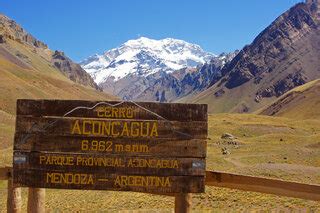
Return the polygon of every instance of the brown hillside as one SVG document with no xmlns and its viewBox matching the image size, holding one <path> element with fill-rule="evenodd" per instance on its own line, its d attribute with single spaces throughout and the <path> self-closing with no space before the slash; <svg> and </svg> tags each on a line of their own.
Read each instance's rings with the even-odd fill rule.
<svg viewBox="0 0 320 213">
<path fill-rule="evenodd" d="M 59 55 L 56 55 L 57 59 L 53 57 L 54 52 L 47 48 L 47 45 L 39 41 L 26 32 L 18 25 L 13 21 L 4 16 L 0 15 L 0 140 L 0 150 L 11 147 L 13 141 L 16 100 L 20 98 L 29 99 L 83 99 L 106 100 L 115 100 L 115 97 L 98 91 L 94 88 L 94 84 L 91 84 L 92 79 L 86 79 L 87 74 L 82 78 L 82 70 L 63 54 L 59 60 Z M 61 69 L 57 69 L 58 64 L 61 64 Z"/>
<path fill-rule="evenodd" d="M 320 119 L 320 79 L 319 79 L 296 88 L 290 91 L 282 96 L 272 104 L 270 106 L 266 107 L 258 112 L 258 113 L 263 115 L 278 116 L 301 119 Z"/>
<path fill-rule="evenodd" d="M 92 87 L 96 89 L 100 89 L 93 80 L 90 75 L 77 64 L 67 57 L 63 52 L 50 50 L 44 42 L 40 41 L 35 38 L 14 21 L 5 16 L 0 13 L 0 45 L 7 47 L 7 49 L 13 53 L 13 56 L 18 58 L 23 61 L 25 65 L 29 66 L 36 68 L 26 56 L 15 50 L 15 47 L 12 47 L 12 42 L 22 44 L 26 48 L 46 60 L 50 65 L 55 67 L 71 80 L 75 82 L 83 85 Z M 13 59 L 10 55 L 5 53 L 1 50 L 7 57 L 10 61 L 18 64 L 24 66 L 17 60 Z"/>
<path fill-rule="evenodd" d="M 70 80 L 53 66 L 45 59 L 25 46 L 25 45 L 18 42 L 10 40 L 0 46 L 0 110 L 13 114 L 15 111 L 15 103 L 17 98 L 29 98 L 36 99 L 41 98 L 50 99 L 114 99 L 114 97 L 100 92 L 90 87 L 85 87 Z"/>
<path fill-rule="evenodd" d="M 222 78 L 213 81 L 213 86 L 198 95 L 192 99 L 193 102 L 208 103 L 210 112 L 252 112 L 262 107 L 271 103 L 283 94 L 296 87 L 310 81 L 320 78 L 320 17 L 316 4 L 311 4 L 299 3 L 279 17 L 256 38 L 253 43 L 247 46 L 228 64 L 222 69 Z"/>
</svg>

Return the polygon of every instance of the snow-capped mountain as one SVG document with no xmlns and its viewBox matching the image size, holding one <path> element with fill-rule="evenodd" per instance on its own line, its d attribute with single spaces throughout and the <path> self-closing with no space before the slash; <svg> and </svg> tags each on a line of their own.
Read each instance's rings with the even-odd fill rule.
<svg viewBox="0 0 320 213">
<path fill-rule="evenodd" d="M 160 40 L 155 40 L 143 37 L 135 40 L 130 40 L 118 47 L 105 52 L 100 55 L 96 54 L 80 62 L 81 66 L 90 74 L 98 85 L 102 87 L 104 91 L 108 92 L 128 100 L 133 100 L 164 101 L 171 101 L 180 96 L 179 94 L 185 94 L 181 90 L 181 79 L 177 79 L 177 73 L 181 70 L 197 70 L 196 68 L 207 63 L 213 63 L 220 67 L 224 65 L 229 59 L 224 55 L 217 56 L 211 53 L 206 52 L 198 45 L 189 43 L 182 40 L 169 38 Z M 159 98 L 159 94 L 163 94 L 162 89 L 166 90 L 170 89 L 169 96 Z M 183 74 L 180 74 L 179 78 L 184 78 Z"/>
<path fill-rule="evenodd" d="M 134 74 L 146 76 L 161 71 L 171 72 L 177 70 L 187 67 L 193 67 L 211 60 L 215 56 L 212 54 L 204 51 L 197 45 L 188 43 L 184 41 L 170 38 L 159 40 L 155 40 L 142 37 L 135 40 L 130 40 L 119 47 L 105 52 L 104 54 L 91 56 L 80 63 L 85 70 L 92 75 L 96 83 L 100 84 L 112 77 L 113 81 L 117 81 L 129 74 Z"/>
</svg>

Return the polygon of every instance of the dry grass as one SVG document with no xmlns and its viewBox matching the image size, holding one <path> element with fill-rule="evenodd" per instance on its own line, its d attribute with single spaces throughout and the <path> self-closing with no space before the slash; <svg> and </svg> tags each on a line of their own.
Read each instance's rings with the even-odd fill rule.
<svg viewBox="0 0 320 213">
<path fill-rule="evenodd" d="M 27 66 L 22 66 L 18 63 L 14 63 L 5 56 L 0 55 L 0 110 L 4 111 L 10 114 L 15 114 L 15 101 L 20 98 L 43 99 L 77 99 L 114 100 L 115 97 L 97 91 L 92 88 L 82 86 L 73 82 L 66 77 L 59 71 L 51 66 L 47 60 L 35 53 L 24 45 L 10 41 L 8 45 L 0 47 L 11 54 L 10 58 L 13 57 L 18 53 L 24 55 L 28 60 Z M 16 56 L 15 60 L 20 60 Z"/>
<path fill-rule="evenodd" d="M 320 184 L 320 149 L 318 145 L 320 141 L 320 120 L 296 120 L 285 118 L 251 115 L 229 114 L 209 115 L 209 138 L 208 143 L 207 170 L 213 170 L 230 172 L 242 174 L 276 178 L 314 184 Z M 174 199 L 170 197 L 128 192 L 94 191 L 64 190 L 49 189 L 47 193 L 46 206 L 49 212 L 125 212 L 135 210 L 143 212 L 173 212 Z M 281 210 L 309 210 L 309 212 L 320 212 L 320 206 L 319 202 L 249 192 L 211 187 L 206 187 L 206 194 L 193 195 L 193 206 L 195 212 L 243 212 L 268 211 L 281 212 Z M 230 145 L 225 141 L 221 139 L 221 135 L 227 132 L 233 134 L 237 139 L 239 145 Z M 0 165 L 10 162 L 12 150 L 9 148 L 0 152 Z M 0 212 L 5 211 L 5 201 L 6 191 L 1 189 L 6 188 L 5 183 L 0 182 Z M 222 155 L 221 150 L 225 146 L 232 153 L 228 155 Z M 26 189 L 23 193 L 23 205 L 26 206 Z"/>
</svg>

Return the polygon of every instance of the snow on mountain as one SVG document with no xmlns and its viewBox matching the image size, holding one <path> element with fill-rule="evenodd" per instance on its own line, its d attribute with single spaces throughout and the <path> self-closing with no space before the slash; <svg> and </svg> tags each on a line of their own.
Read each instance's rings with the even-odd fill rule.
<svg viewBox="0 0 320 213">
<path fill-rule="evenodd" d="M 176 39 L 166 38 L 168 39 L 156 40 L 143 37 L 135 40 L 130 40 L 123 44 L 118 48 L 112 49 L 100 55 L 97 54 L 86 59 L 80 63 L 85 70 L 94 78 L 95 82 L 99 84 L 105 82 L 111 78 L 113 81 L 117 81 L 129 74 L 134 74 L 142 76 L 146 76 L 161 71 L 171 72 L 177 70 L 187 67 L 195 67 L 200 64 L 210 61 L 216 55 L 203 51 L 200 46 Z"/>
<path fill-rule="evenodd" d="M 135 40 L 130 40 L 118 47 L 105 52 L 101 55 L 97 54 L 83 60 L 80 64 L 92 77 L 99 86 L 105 91 L 127 100 L 160 101 L 173 101 L 186 95 L 201 91 L 210 84 L 212 76 L 220 76 L 220 69 L 234 57 L 228 54 L 222 54 L 218 56 L 204 51 L 199 45 L 189 43 L 182 40 L 169 38 L 160 40 L 155 40 L 143 37 Z"/>
</svg>

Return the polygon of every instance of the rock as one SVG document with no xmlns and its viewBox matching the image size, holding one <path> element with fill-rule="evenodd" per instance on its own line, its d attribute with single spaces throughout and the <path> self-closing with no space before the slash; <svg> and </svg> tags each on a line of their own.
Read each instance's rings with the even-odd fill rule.
<svg viewBox="0 0 320 213">
<path fill-rule="evenodd" d="M 224 146 L 221 150 L 221 151 L 223 155 L 227 155 L 231 154 L 229 150 L 225 147 Z"/>
<path fill-rule="evenodd" d="M 35 47 L 46 49 L 48 49 L 48 48 L 47 44 L 44 43 L 38 40 L 35 40 L 33 43 Z"/>
<path fill-rule="evenodd" d="M 261 97 L 260 98 L 259 102 L 262 98 L 269 98 L 274 96 L 278 97 L 282 95 L 292 89 L 296 87 L 305 84 L 307 81 L 308 83 L 308 78 L 302 73 L 298 73 L 301 71 L 292 74 L 289 74 L 283 79 L 276 82 L 272 85 L 267 88 L 260 89 L 257 93 L 257 97 Z"/>
<path fill-rule="evenodd" d="M 232 134 L 228 133 L 224 133 L 223 135 L 222 133 L 221 139 L 227 139 L 234 140 L 235 138 Z"/>
<path fill-rule="evenodd" d="M 260 95 L 256 95 L 255 100 L 255 102 L 260 103 L 260 102 L 262 98 L 262 96 Z"/>
<path fill-rule="evenodd" d="M 250 111 L 250 108 L 244 103 L 243 103 L 239 105 L 234 109 L 234 112 L 239 113 L 246 113 Z"/>
<path fill-rule="evenodd" d="M 215 97 L 220 97 L 226 92 L 222 89 L 218 90 L 215 94 L 214 93 Z"/>
<path fill-rule="evenodd" d="M 38 40 L 30 34 L 26 32 L 23 28 L 14 21 L 9 19 L 9 18 L 1 14 L 0 15 L 0 20 L 2 35 L 0 35 L 0 43 L 3 43 L 8 39 L 14 40 L 22 44 L 26 44 L 36 48 L 47 49 L 48 47 L 46 44 Z"/>
<path fill-rule="evenodd" d="M 5 43 L 6 41 L 6 39 L 4 35 L 0 35 L 0 43 Z"/>
<path fill-rule="evenodd" d="M 51 59 L 52 64 L 70 79 L 73 81 L 83 85 L 92 87 L 98 90 L 100 90 L 100 89 L 87 72 L 85 70 L 84 71 L 80 65 L 75 63 L 64 54 L 64 52 L 56 50 L 52 56 L 52 61 Z"/>
<path fill-rule="evenodd" d="M 238 70 L 235 72 L 231 72 L 228 79 L 227 83 L 225 84 L 228 89 L 231 89 L 239 86 L 247 82 L 255 76 L 248 70 L 243 70 L 242 72 L 238 72 Z"/>
</svg>

